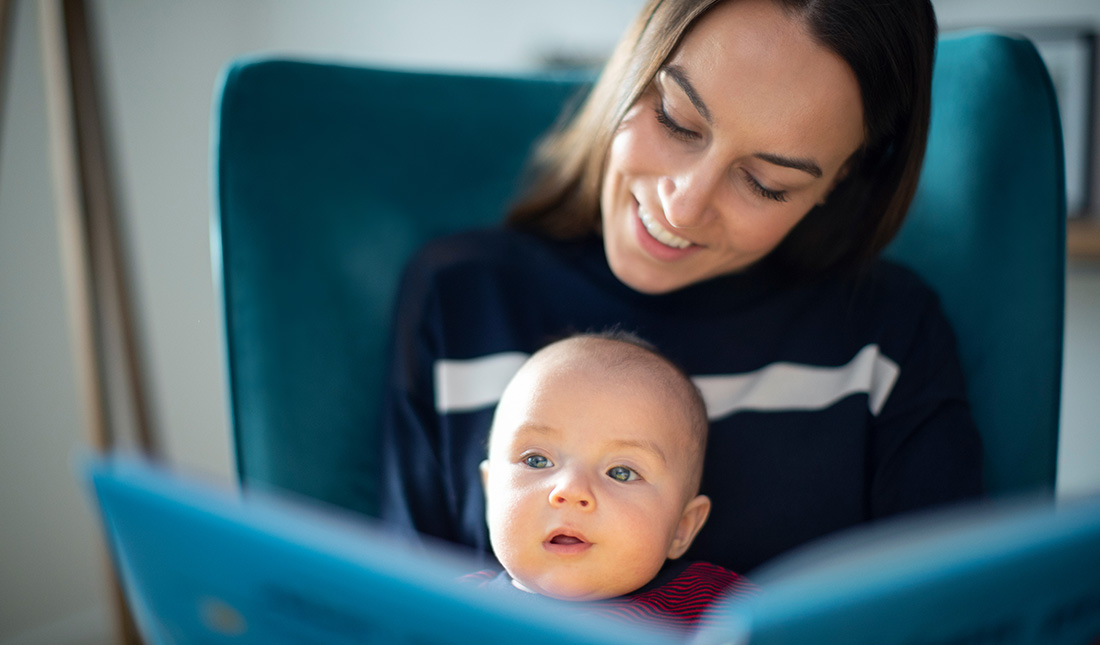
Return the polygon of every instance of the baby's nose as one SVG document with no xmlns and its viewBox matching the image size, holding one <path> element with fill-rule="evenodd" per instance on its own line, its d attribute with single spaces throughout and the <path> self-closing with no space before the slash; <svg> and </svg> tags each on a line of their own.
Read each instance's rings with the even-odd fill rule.
<svg viewBox="0 0 1100 645">
<path fill-rule="evenodd" d="M 561 507 L 574 506 L 586 510 L 592 510 L 595 506 L 595 497 L 586 477 L 577 473 L 563 473 L 551 491 L 549 499 L 552 506 Z"/>
</svg>

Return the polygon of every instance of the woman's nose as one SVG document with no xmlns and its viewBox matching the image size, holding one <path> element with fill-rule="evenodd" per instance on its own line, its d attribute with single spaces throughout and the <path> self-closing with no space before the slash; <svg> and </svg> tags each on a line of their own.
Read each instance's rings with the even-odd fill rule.
<svg viewBox="0 0 1100 645">
<path fill-rule="evenodd" d="M 718 169 L 710 167 L 707 163 L 700 162 L 679 175 L 662 177 L 658 180 L 657 191 L 666 220 L 675 228 L 696 228 L 704 225 L 712 219 L 715 213 L 714 198 L 720 176 Z"/>
<path fill-rule="evenodd" d="M 584 474 L 575 472 L 563 472 L 550 492 L 549 501 L 552 506 L 561 508 L 574 507 L 589 511 L 594 510 L 596 499 L 588 479 Z"/>
</svg>

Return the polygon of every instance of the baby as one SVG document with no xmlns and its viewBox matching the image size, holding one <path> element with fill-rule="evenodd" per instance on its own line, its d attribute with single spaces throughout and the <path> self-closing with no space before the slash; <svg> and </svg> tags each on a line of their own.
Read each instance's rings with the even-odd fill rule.
<svg viewBox="0 0 1100 645">
<path fill-rule="evenodd" d="M 551 344 L 533 355 L 511 380 L 500 400 L 492 424 L 487 458 L 481 465 L 492 548 L 505 570 L 503 574 L 478 573 L 485 585 L 504 586 L 571 601 L 602 601 L 611 614 L 628 615 L 632 606 L 663 621 L 693 626 L 712 602 L 752 587 L 737 574 L 707 563 L 671 563 L 686 551 L 709 515 L 710 500 L 699 491 L 708 426 L 705 406 L 697 388 L 683 372 L 641 340 L 627 334 L 577 335 Z"/>
</svg>

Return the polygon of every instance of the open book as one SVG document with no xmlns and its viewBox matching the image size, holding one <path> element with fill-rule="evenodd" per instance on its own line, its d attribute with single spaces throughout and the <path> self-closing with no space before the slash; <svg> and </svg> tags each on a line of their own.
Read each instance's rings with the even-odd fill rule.
<svg viewBox="0 0 1100 645">
<path fill-rule="evenodd" d="M 371 523 L 300 502 L 221 489 L 134 458 L 110 457 L 87 460 L 83 473 L 98 503 L 105 533 L 143 637 L 150 643 L 668 643 L 671 638 L 589 615 L 561 615 L 561 602 L 542 612 L 536 602 L 518 606 L 484 589 L 472 589 L 457 580 L 476 568 L 455 551 L 398 544 Z M 885 522 L 823 540 L 782 558 L 752 574 L 763 593 L 726 611 L 716 625 L 682 639 L 702 643 L 1088 643 L 1100 638 L 1100 497 L 1058 504 L 1048 499 L 962 507 Z"/>
</svg>

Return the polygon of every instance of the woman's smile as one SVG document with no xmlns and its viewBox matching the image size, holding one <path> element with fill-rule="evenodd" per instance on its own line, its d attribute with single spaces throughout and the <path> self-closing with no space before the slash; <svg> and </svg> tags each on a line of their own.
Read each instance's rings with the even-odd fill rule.
<svg viewBox="0 0 1100 645">
<path fill-rule="evenodd" d="M 659 224 L 644 208 L 638 205 L 638 216 L 646 231 L 655 239 L 665 245 L 677 249 L 683 249 L 688 247 L 692 244 L 690 241 L 680 237 L 668 231 Z"/>
<path fill-rule="evenodd" d="M 653 259 L 660 262 L 676 262 L 688 257 L 702 250 L 702 247 L 669 231 L 639 204 L 635 202 L 634 232 L 639 247 Z"/>
<path fill-rule="evenodd" d="M 844 165 L 863 144 L 862 96 L 852 69 L 832 51 L 806 37 L 802 23 L 769 0 L 744 0 L 718 5 L 684 39 L 620 123 L 609 149 L 600 201 L 605 252 L 613 273 L 624 283 L 642 293 L 666 293 L 714 277 L 743 270 L 771 252 L 814 206 L 824 200 L 843 173 Z"/>
</svg>

